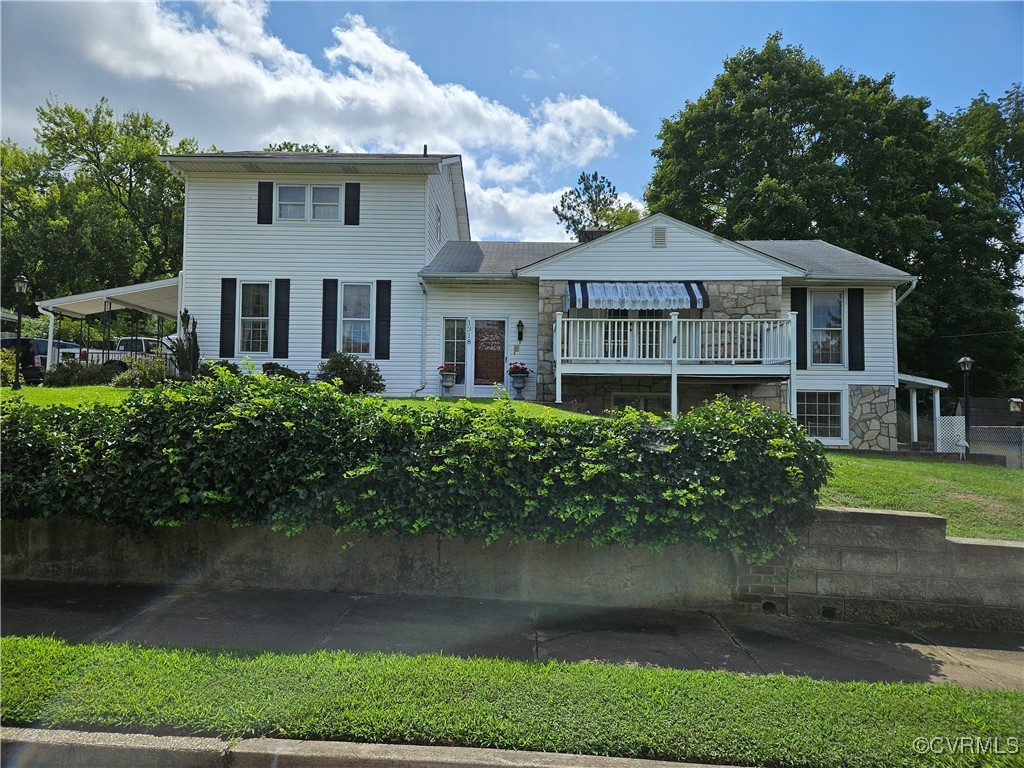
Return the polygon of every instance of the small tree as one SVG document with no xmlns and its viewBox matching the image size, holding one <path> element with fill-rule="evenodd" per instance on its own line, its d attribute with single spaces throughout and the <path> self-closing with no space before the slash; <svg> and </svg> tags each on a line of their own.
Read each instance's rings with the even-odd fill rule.
<svg viewBox="0 0 1024 768">
<path fill-rule="evenodd" d="M 620 204 L 616 189 L 607 178 L 595 172 L 589 175 L 585 172 L 579 176 L 576 188 L 567 191 L 561 196 L 559 204 L 552 209 L 559 221 L 565 228 L 567 232 L 577 238 L 588 228 L 618 228 L 639 220 L 640 216 L 639 211 L 630 203 Z"/>
<path fill-rule="evenodd" d="M 179 378 L 190 380 L 196 376 L 199 369 L 200 353 L 197 332 L 197 321 L 191 317 L 187 309 L 181 312 L 180 318 L 182 333 L 179 337 L 172 340 L 170 346 L 173 358 L 178 371 Z"/>
</svg>

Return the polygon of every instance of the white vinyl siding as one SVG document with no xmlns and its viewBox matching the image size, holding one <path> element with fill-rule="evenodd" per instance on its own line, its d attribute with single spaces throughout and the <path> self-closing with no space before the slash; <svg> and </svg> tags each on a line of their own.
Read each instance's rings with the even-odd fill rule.
<svg viewBox="0 0 1024 768">
<path fill-rule="evenodd" d="M 387 384 L 387 394 L 407 396 L 420 386 L 423 300 L 417 273 L 422 268 L 425 240 L 425 177 L 412 175 L 369 175 L 307 176 L 247 174 L 191 174 L 187 186 L 185 258 L 181 303 L 197 320 L 201 356 L 205 359 L 218 358 L 221 278 L 236 278 L 241 282 L 265 282 L 273 286 L 274 279 L 290 278 L 289 358 L 279 361 L 298 371 L 316 371 L 321 359 L 323 279 L 339 279 L 339 290 L 344 283 L 373 284 L 380 279 L 392 282 L 390 360 L 372 360 L 379 366 Z M 259 181 L 274 181 L 277 186 L 343 186 L 349 182 L 361 183 L 360 225 L 351 227 L 303 224 L 257 225 L 257 189 Z"/>
<path fill-rule="evenodd" d="M 450 345 L 446 352 L 443 343 L 445 319 L 498 319 L 506 321 L 507 362 L 516 361 L 524 363 L 531 371 L 522 395 L 529 400 L 535 399 L 536 387 L 538 323 L 538 289 L 536 285 L 522 284 L 444 286 L 428 284 L 427 353 L 427 387 L 423 395 L 441 395 L 440 382 L 437 367 L 448 357 L 455 354 Z M 524 324 L 523 342 L 518 341 L 517 324 L 521 319 Z"/>
<path fill-rule="evenodd" d="M 800 275 L 801 271 L 735 244 L 714 237 L 697 229 L 660 215 L 655 215 L 633 226 L 608 234 L 537 265 L 520 270 L 520 275 L 550 280 L 637 281 L 693 280 L 718 281 L 778 280 L 784 277 Z M 665 228 L 665 247 L 655 247 L 655 228 Z"/>
<path fill-rule="evenodd" d="M 459 239 L 454 200 L 448 176 L 449 171 L 448 167 L 443 167 L 440 174 L 427 177 L 427 196 L 424 214 L 426 231 L 430 233 L 424 244 L 424 266 L 431 261 L 446 241 Z"/>
</svg>

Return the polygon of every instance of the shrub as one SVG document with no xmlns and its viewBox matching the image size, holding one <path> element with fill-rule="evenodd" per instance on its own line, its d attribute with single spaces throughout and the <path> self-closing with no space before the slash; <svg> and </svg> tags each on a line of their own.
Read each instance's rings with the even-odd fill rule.
<svg viewBox="0 0 1024 768">
<path fill-rule="evenodd" d="M 0 349 L 0 386 L 11 386 L 14 380 L 17 361 L 16 355 L 14 350 L 9 348 Z"/>
<path fill-rule="evenodd" d="M 116 387 L 143 388 L 151 388 L 167 379 L 167 362 L 161 359 L 146 357 L 138 357 L 130 361 L 128 369 L 114 377 L 111 384 Z"/>
<path fill-rule="evenodd" d="M 307 382 L 309 381 L 308 373 L 295 371 L 285 366 L 275 362 L 267 362 L 262 365 L 262 372 L 269 377 L 278 377 L 296 381 Z"/>
<path fill-rule="evenodd" d="M 791 418 L 752 403 L 718 400 L 672 424 L 630 409 L 617 418 L 570 421 L 523 416 L 506 400 L 485 408 L 466 402 L 418 408 L 344 394 L 338 385 L 322 382 L 309 385 L 260 375 L 241 378 L 228 375 L 134 393 L 119 408 L 35 408 L 15 400 L 0 414 L 5 438 L 0 513 L 13 519 L 65 514 L 115 525 L 174 525 L 200 518 L 295 532 L 319 521 L 335 529 L 391 536 L 426 535 L 492 540 L 505 536 L 559 543 L 574 538 L 601 544 L 662 546 L 697 541 L 763 561 L 794 546 L 797 528 L 809 522 L 828 468 L 821 445 L 809 441 Z"/>
<path fill-rule="evenodd" d="M 216 378 L 222 374 L 226 374 L 236 377 L 241 375 L 241 369 L 239 365 L 233 362 L 226 360 L 212 360 L 203 362 L 199 367 L 197 377 L 208 378 Z"/>
<path fill-rule="evenodd" d="M 344 392 L 351 394 L 364 394 L 381 393 L 385 391 L 385 383 L 378 366 L 374 363 L 346 353 L 333 353 L 328 359 L 320 364 L 316 378 L 321 381 L 331 381 L 340 380 L 339 385 Z"/>
<path fill-rule="evenodd" d="M 43 386 L 50 387 L 61 387 L 99 385 L 110 384 L 118 371 L 113 366 L 96 363 L 83 364 L 72 362 L 60 362 L 43 374 Z"/>
</svg>

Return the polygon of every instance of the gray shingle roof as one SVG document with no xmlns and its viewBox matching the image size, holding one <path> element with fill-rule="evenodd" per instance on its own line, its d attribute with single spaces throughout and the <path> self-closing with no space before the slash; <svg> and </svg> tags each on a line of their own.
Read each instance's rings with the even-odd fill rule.
<svg viewBox="0 0 1024 768">
<path fill-rule="evenodd" d="M 491 242 L 449 241 L 442 248 L 430 264 L 422 270 L 424 274 L 511 275 L 512 271 L 565 251 L 579 244 L 575 242 Z"/>
<path fill-rule="evenodd" d="M 821 278 L 838 277 L 890 280 L 909 280 L 912 276 L 907 273 L 872 259 L 820 240 L 750 240 L 738 242 L 742 245 L 807 271 L 809 277 Z"/>
</svg>

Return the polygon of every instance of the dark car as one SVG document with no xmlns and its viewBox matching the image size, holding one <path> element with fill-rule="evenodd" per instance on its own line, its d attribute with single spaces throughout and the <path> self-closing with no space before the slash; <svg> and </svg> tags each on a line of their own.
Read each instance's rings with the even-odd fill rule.
<svg viewBox="0 0 1024 768">
<path fill-rule="evenodd" d="M 44 338 L 22 337 L 19 356 L 21 368 L 21 375 L 25 384 L 36 384 L 41 383 L 47 364 L 47 356 L 48 340 Z M 77 359 L 80 350 L 79 346 L 69 342 L 54 340 L 53 344 L 54 354 L 60 359 L 70 358 Z M 18 349 L 18 339 L 14 337 L 0 339 L 0 348 L 7 349 Z"/>
</svg>

